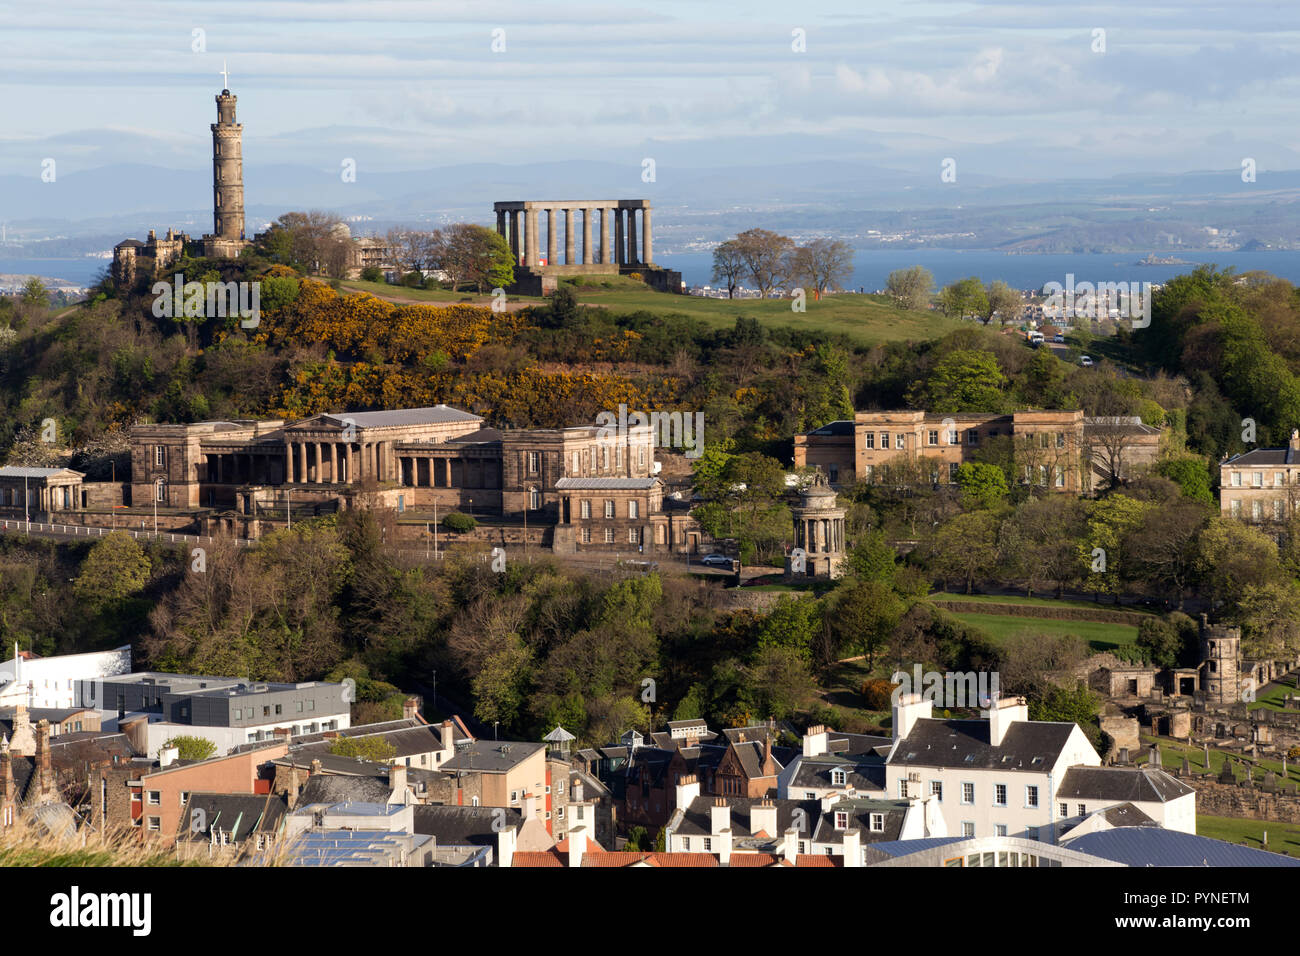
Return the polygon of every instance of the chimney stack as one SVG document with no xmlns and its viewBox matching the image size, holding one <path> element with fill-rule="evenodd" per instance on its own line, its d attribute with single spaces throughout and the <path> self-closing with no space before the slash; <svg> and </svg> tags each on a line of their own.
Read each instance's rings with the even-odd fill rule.
<svg viewBox="0 0 1300 956">
<path fill-rule="evenodd" d="M 505 868 L 511 868 L 515 851 L 517 835 L 516 830 L 513 826 L 505 826 L 498 832 L 497 863 L 498 867 Z"/>
<path fill-rule="evenodd" d="M 455 756 L 455 748 L 456 738 L 454 725 L 452 721 L 448 719 L 443 721 L 440 727 L 440 733 L 443 753 L 442 760 L 444 762 L 451 759 Z"/>
<path fill-rule="evenodd" d="M 313 759 L 310 763 L 309 774 L 314 775 L 322 772 L 322 765 L 320 759 Z"/>
<path fill-rule="evenodd" d="M 1028 710 L 1026 700 L 1022 697 L 1000 699 L 987 711 L 990 746 L 1000 746 L 1008 730 L 1012 723 L 1028 721 Z"/>
<path fill-rule="evenodd" d="M 1290 436 L 1289 444 L 1289 448 L 1294 451 L 1300 451 L 1300 429 L 1293 429 Z"/>
<path fill-rule="evenodd" d="M 861 831 L 855 827 L 851 827 L 843 833 L 843 849 L 844 853 L 843 862 L 844 867 L 860 867 L 862 863 L 861 840 Z"/>
<path fill-rule="evenodd" d="M 711 825 L 710 829 L 713 836 L 730 829 L 730 810 L 726 800 L 720 797 L 715 799 L 710 813 Z"/>
<path fill-rule="evenodd" d="M 828 752 L 829 742 L 829 729 L 823 725 L 813 725 L 808 728 L 803 739 L 803 756 L 814 757 Z"/>
<path fill-rule="evenodd" d="M 404 719 L 416 719 L 423 720 L 420 715 L 420 709 L 421 701 L 419 697 L 415 696 L 411 696 L 406 699 L 403 704 L 403 715 Z"/>
<path fill-rule="evenodd" d="M 895 740 L 905 738 L 910 732 L 917 720 L 931 718 L 933 710 L 933 701 L 924 699 L 920 694 L 913 693 L 900 695 L 897 701 L 892 707 L 893 736 Z"/>
<path fill-rule="evenodd" d="M 389 766 L 389 785 L 392 792 L 389 799 L 391 803 L 407 803 L 407 790 L 408 768 L 404 763 L 396 762 Z"/>
<path fill-rule="evenodd" d="M 688 774 L 680 777 L 676 786 L 676 808 L 687 808 L 700 794 L 700 785 L 697 776 Z"/>
<path fill-rule="evenodd" d="M 785 862 L 792 866 L 796 864 L 798 852 L 799 830 L 793 826 L 785 830 L 782 848 L 782 852 Z"/>
<path fill-rule="evenodd" d="M 761 832 L 765 832 L 769 838 L 776 839 L 779 835 L 777 809 L 772 800 L 765 798 L 751 806 L 751 831 L 755 836 Z"/>
<path fill-rule="evenodd" d="M 570 831 L 568 835 L 568 867 L 573 868 L 581 867 L 583 857 L 586 851 L 587 835 L 586 828 L 579 826 Z"/>
<path fill-rule="evenodd" d="M 36 726 L 36 734 L 35 751 L 38 792 L 41 803 L 53 800 L 56 792 L 50 748 L 50 725 L 48 720 L 41 719 Z"/>
</svg>

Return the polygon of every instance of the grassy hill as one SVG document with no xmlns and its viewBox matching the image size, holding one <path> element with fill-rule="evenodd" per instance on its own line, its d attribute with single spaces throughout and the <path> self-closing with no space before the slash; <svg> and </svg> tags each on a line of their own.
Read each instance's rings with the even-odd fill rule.
<svg viewBox="0 0 1300 956">
<path fill-rule="evenodd" d="M 657 292 L 630 278 L 612 276 L 608 277 L 585 277 L 572 285 L 581 303 L 608 308 L 617 312 L 649 311 L 654 313 L 683 315 L 706 323 L 713 328 L 732 328 L 738 316 L 757 318 L 765 325 L 840 334 L 866 346 L 889 341 L 923 341 L 941 337 L 963 324 L 938 314 L 897 308 L 884 295 L 842 294 L 806 302 L 807 312 L 792 312 L 792 300 L 714 299 Z M 394 301 L 443 303 L 460 302 L 468 296 L 443 290 L 421 290 L 379 283 L 348 281 L 342 287 Z M 542 304 L 542 298 L 512 295 L 511 301 Z M 474 304 L 489 305 L 491 296 L 473 296 Z"/>
</svg>

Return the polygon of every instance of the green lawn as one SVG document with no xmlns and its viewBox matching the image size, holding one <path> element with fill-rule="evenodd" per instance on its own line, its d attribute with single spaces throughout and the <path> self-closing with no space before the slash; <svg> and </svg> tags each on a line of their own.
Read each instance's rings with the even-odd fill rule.
<svg viewBox="0 0 1300 956">
<path fill-rule="evenodd" d="M 930 599 L 958 602 L 968 602 L 974 604 L 1009 604 L 1033 606 L 1079 608 L 1101 612 L 1100 616 L 1104 617 L 1106 611 L 1120 611 L 1138 613 L 1156 613 L 1140 606 L 1116 605 L 1106 602 L 1096 602 L 1084 600 L 1056 599 L 1048 597 L 1027 597 L 1020 595 L 969 595 L 946 592 L 931 594 Z"/>
<path fill-rule="evenodd" d="M 1236 844 L 1243 844 L 1256 849 L 1263 849 L 1263 834 L 1267 831 L 1269 843 L 1266 849 L 1276 852 L 1284 852 L 1292 856 L 1300 855 L 1300 826 L 1276 822 L 1211 816 L 1197 814 L 1197 835 L 1222 840 Z"/>
<path fill-rule="evenodd" d="M 1252 710 L 1262 708 L 1266 708 L 1274 710 L 1284 710 L 1283 698 L 1288 693 L 1294 696 L 1300 692 L 1288 679 L 1286 681 L 1269 683 L 1257 691 L 1257 700 L 1249 705 L 1248 709 Z"/>
<path fill-rule="evenodd" d="M 715 328 L 732 328 L 737 317 L 755 317 L 768 326 L 842 334 L 864 345 L 903 340 L 920 341 L 938 338 L 961 326 L 961 322 L 933 313 L 898 309 L 885 296 L 850 294 L 827 296 L 820 301 L 807 300 L 805 313 L 793 312 L 791 300 L 724 300 L 657 292 L 624 277 L 607 277 L 612 288 L 594 285 L 572 286 L 583 304 L 606 307 L 622 313 L 643 310 L 661 314 L 681 314 L 701 321 Z M 458 302 L 468 294 L 348 280 L 342 284 L 345 289 L 368 292 L 381 297 L 395 297 L 442 304 Z M 511 295 L 511 301 L 542 303 L 540 298 Z M 472 296 L 475 304 L 490 305 L 490 296 Z M 586 282 L 604 281 L 606 277 L 583 277 Z"/>
<path fill-rule="evenodd" d="M 949 612 L 959 620 L 986 633 L 995 641 L 1002 641 L 1013 635 L 1027 631 L 1040 634 L 1057 635 L 1076 635 L 1085 639 L 1093 650 L 1104 651 L 1135 643 L 1137 636 L 1137 627 L 1129 625 L 1084 621 L 1067 621 L 1053 619 L 977 613 Z"/>
<path fill-rule="evenodd" d="M 1153 743 L 1159 744 L 1162 766 L 1173 768 L 1181 765 L 1184 755 L 1188 758 L 1189 768 L 1194 773 L 1205 773 L 1205 752 L 1203 747 L 1189 746 L 1171 738 L 1150 736 L 1143 733 L 1141 740 L 1146 749 Z M 1276 780 L 1280 781 L 1282 770 L 1281 760 L 1255 759 L 1252 774 L 1256 783 L 1263 783 L 1267 772 L 1272 771 Z M 1209 752 L 1211 772 L 1219 775 L 1228 756 L 1226 752 L 1211 747 Z M 1300 761 L 1287 761 L 1287 780 L 1290 784 L 1300 786 Z M 1240 761 L 1234 760 L 1236 775 L 1239 780 L 1245 780 L 1244 765 Z M 1133 755 L 1134 763 L 1144 763 L 1148 760 L 1149 750 L 1145 749 L 1139 754 Z"/>
</svg>

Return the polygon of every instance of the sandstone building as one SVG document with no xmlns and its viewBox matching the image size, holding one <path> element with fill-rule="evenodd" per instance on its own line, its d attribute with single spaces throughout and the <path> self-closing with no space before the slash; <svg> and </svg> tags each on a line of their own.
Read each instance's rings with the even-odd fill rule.
<svg viewBox="0 0 1300 956">
<path fill-rule="evenodd" d="M 1259 448 L 1224 460 L 1220 466 L 1220 501 L 1222 513 L 1255 524 L 1281 523 L 1290 519 L 1297 509 L 1297 494 L 1300 490 L 1300 431 L 1293 430 L 1287 447 Z"/>
<path fill-rule="evenodd" d="M 1133 418 L 1086 418 L 1081 411 L 1020 411 L 1005 415 L 981 413 L 939 413 L 916 410 L 857 412 L 853 419 L 834 422 L 795 437 L 794 466 L 814 466 L 826 473 L 832 485 L 846 486 L 856 481 L 894 480 L 938 484 L 954 481 L 958 466 L 1001 453 L 1013 455 L 1021 483 L 1064 492 L 1085 493 L 1102 486 L 1112 477 L 1129 478 L 1158 458 L 1161 431 Z"/>
</svg>

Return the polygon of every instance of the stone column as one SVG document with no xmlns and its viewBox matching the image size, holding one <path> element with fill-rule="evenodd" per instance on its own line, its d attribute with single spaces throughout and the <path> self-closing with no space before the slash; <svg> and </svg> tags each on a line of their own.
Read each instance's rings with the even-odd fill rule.
<svg viewBox="0 0 1300 956">
<path fill-rule="evenodd" d="M 651 209 L 648 205 L 642 208 L 642 248 L 645 263 L 652 263 Z"/>
<path fill-rule="evenodd" d="M 530 268 L 535 268 L 538 256 L 538 209 L 528 207 L 525 211 L 526 226 L 525 251 L 525 260 L 524 265 Z"/>
<path fill-rule="evenodd" d="M 496 213 L 496 226 L 498 234 L 504 237 L 506 236 L 506 210 L 498 210 Z"/>
<path fill-rule="evenodd" d="M 556 264 L 557 254 L 557 247 L 558 241 L 556 215 L 557 211 L 554 207 L 547 209 L 547 266 L 553 266 Z"/>
<path fill-rule="evenodd" d="M 575 261 L 575 238 L 574 233 L 573 210 L 570 208 L 564 208 L 565 234 L 565 265 L 572 265 Z"/>
<path fill-rule="evenodd" d="M 215 456 L 216 460 L 216 484 L 224 484 L 223 469 L 223 456 L 219 454 Z"/>
<path fill-rule="evenodd" d="M 310 479 L 307 464 L 307 443 L 300 441 L 297 445 L 298 458 L 296 471 L 298 483 L 308 483 Z"/>
<path fill-rule="evenodd" d="M 600 207 L 599 212 L 600 241 L 599 254 L 601 264 L 609 264 L 610 260 L 609 254 L 610 248 L 610 210 L 606 207 Z"/>
<path fill-rule="evenodd" d="M 623 265 L 626 261 L 626 249 L 624 239 L 624 222 L 623 211 L 616 207 L 612 210 L 614 217 L 614 261 L 619 265 Z"/>
<path fill-rule="evenodd" d="M 338 447 L 337 443 L 330 442 L 329 445 L 330 473 L 330 482 L 334 484 L 339 484 L 338 464 L 339 462 L 338 453 Z"/>
<path fill-rule="evenodd" d="M 592 243 L 591 215 L 592 211 L 590 207 L 582 209 L 583 229 L 583 241 L 582 243 L 583 255 L 582 263 L 588 265 L 593 264 Z"/>
<path fill-rule="evenodd" d="M 627 211 L 627 261 L 630 263 L 639 263 L 637 252 L 636 225 L 636 210 L 630 207 Z"/>
<path fill-rule="evenodd" d="M 524 241 L 523 243 L 521 212 L 513 209 L 510 213 L 510 234 L 509 239 L 515 265 L 520 265 L 522 258 Z"/>
</svg>

